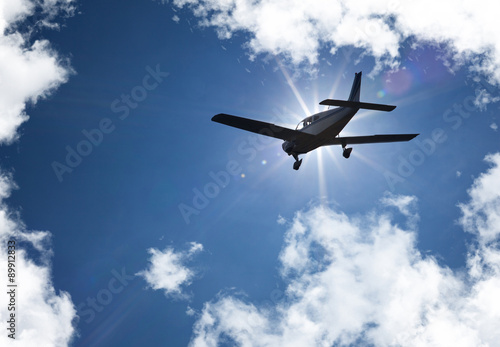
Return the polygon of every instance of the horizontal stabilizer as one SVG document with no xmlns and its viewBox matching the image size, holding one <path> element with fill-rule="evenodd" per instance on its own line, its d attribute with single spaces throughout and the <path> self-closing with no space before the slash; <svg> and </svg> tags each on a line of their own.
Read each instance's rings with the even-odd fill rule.
<svg viewBox="0 0 500 347">
<path fill-rule="evenodd" d="M 364 136 L 342 137 L 337 137 L 333 139 L 329 142 L 323 145 L 346 145 L 359 144 L 378 143 L 401 142 L 405 141 L 409 141 L 420 134 L 390 134 L 388 135 L 378 135 Z"/>
<path fill-rule="evenodd" d="M 264 122 L 241 117 L 225 114 L 218 114 L 212 117 L 212 121 L 216 122 L 248 131 L 284 140 L 293 141 L 299 138 L 311 138 L 315 136 L 295 130 Z"/>
<path fill-rule="evenodd" d="M 366 109 L 377 110 L 382 111 L 386 111 L 388 112 L 393 110 L 397 107 L 393 105 L 388 105 L 362 102 L 350 101 L 330 99 L 327 99 L 320 102 L 320 105 L 334 106 L 347 107 Z"/>
</svg>

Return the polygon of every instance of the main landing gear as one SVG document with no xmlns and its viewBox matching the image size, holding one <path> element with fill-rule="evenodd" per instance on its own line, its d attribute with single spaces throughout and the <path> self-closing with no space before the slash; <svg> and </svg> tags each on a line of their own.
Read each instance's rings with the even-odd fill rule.
<svg viewBox="0 0 500 347">
<path fill-rule="evenodd" d="M 298 170 L 300 168 L 302 161 L 302 159 L 299 160 L 297 154 L 292 154 L 295 160 L 296 160 L 294 164 L 293 163 L 293 168 L 294 170 Z"/>
<path fill-rule="evenodd" d="M 354 148 L 347 148 L 345 144 L 342 145 L 343 150 L 343 154 L 344 158 L 348 159 L 349 158 L 351 153 L 353 149 Z"/>
</svg>

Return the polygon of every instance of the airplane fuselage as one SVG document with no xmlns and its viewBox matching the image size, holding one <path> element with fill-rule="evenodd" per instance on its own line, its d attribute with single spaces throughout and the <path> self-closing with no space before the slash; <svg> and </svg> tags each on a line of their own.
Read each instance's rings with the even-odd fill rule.
<svg viewBox="0 0 500 347">
<path fill-rule="evenodd" d="M 337 136 L 354 116 L 360 108 L 343 107 L 333 109 L 320 112 L 307 118 L 314 120 L 310 124 L 303 127 L 300 131 L 308 134 L 315 135 L 314 140 L 312 141 L 303 142 L 298 139 L 294 142 L 293 152 L 297 154 L 303 154 L 322 146 L 330 141 Z"/>
</svg>

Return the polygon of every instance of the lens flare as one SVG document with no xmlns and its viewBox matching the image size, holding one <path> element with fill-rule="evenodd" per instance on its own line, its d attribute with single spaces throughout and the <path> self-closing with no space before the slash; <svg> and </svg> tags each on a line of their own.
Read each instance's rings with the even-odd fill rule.
<svg viewBox="0 0 500 347">
<path fill-rule="evenodd" d="M 411 88 L 413 80 L 413 74 L 408 70 L 403 68 L 396 71 L 392 71 L 384 74 L 384 90 L 391 94 L 398 95 L 403 95 Z"/>
</svg>

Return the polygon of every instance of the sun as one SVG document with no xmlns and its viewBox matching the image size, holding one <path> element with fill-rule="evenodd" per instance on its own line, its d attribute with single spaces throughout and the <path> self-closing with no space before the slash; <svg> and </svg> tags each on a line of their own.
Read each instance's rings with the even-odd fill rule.
<svg viewBox="0 0 500 347">
<path fill-rule="evenodd" d="M 311 84 L 306 96 L 297 85 L 284 64 L 283 64 L 276 58 L 277 65 L 300 108 L 299 110 L 291 110 L 288 116 L 292 115 L 298 123 L 304 118 L 316 113 L 323 111 L 322 106 L 318 105 L 320 100 L 332 98 L 342 98 L 342 95 L 348 93 L 348 90 L 338 90 L 341 85 L 345 88 L 346 71 L 348 63 L 346 62 L 342 64 L 337 68 L 338 74 L 332 78 L 330 84 L 323 79 L 319 78 L 315 79 Z M 329 146 L 318 148 L 311 152 L 303 155 L 312 166 L 316 160 L 315 174 L 320 201 L 325 202 L 329 201 L 331 197 L 329 195 L 332 191 L 333 187 L 331 181 L 332 177 L 341 177 L 348 181 L 356 179 L 346 168 L 345 159 L 342 158 L 340 146 Z M 342 136 L 350 136 L 363 135 L 371 132 L 369 122 L 358 122 L 358 120 L 370 118 L 377 112 L 364 110 L 354 117 L 351 122 L 342 132 Z M 363 155 L 362 152 L 353 151 L 353 158 L 350 160 L 357 160 L 377 171 L 382 170 L 379 164 L 375 161 Z M 289 162 L 287 156 L 283 155 L 277 164 L 272 165 L 272 171 L 275 171 L 284 164 Z M 380 91 L 376 93 L 372 96 L 380 98 L 385 96 L 385 91 Z M 312 100 L 308 103 L 304 100 Z M 311 168 L 307 170 L 311 173 Z"/>
</svg>

